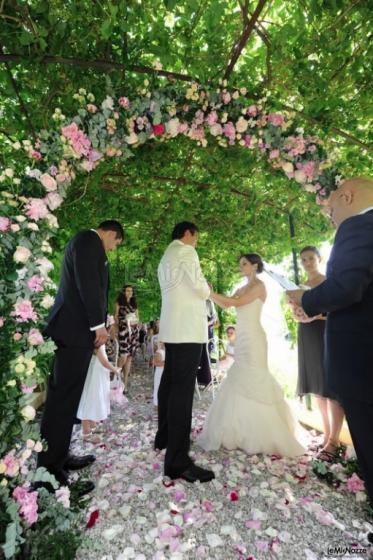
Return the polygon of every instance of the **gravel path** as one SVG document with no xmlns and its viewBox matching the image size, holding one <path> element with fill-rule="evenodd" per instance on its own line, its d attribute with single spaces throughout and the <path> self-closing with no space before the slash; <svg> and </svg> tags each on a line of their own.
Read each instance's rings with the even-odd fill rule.
<svg viewBox="0 0 373 560">
<path fill-rule="evenodd" d="M 217 478 L 211 483 L 194 485 L 181 481 L 170 482 L 162 478 L 163 453 L 156 454 L 152 449 L 153 440 L 156 427 L 156 417 L 151 400 L 152 378 L 149 369 L 139 360 L 132 377 L 131 396 L 126 406 L 114 406 L 100 444 L 83 444 L 77 439 L 74 444 L 76 452 L 95 452 L 97 459 L 88 475 L 96 482 L 97 486 L 86 513 L 87 520 L 97 518 L 93 527 L 86 530 L 87 541 L 76 556 L 78 560 L 111 560 L 216 559 L 259 560 L 271 558 L 309 560 L 342 557 L 336 553 L 328 554 L 328 546 L 354 547 L 367 547 L 366 533 L 373 528 L 365 519 L 362 504 L 358 503 L 353 494 L 332 489 L 313 476 L 310 464 L 311 454 L 293 461 L 266 456 L 249 456 L 241 451 L 205 453 L 196 446 L 191 447 L 197 464 L 212 468 Z M 193 434 L 201 427 L 206 410 L 211 401 L 211 393 L 204 392 L 201 399 L 195 398 Z M 371 548 L 359 553 L 355 549 L 342 558 L 368 559 L 373 557 Z M 310 443 L 315 435 L 310 434 Z"/>
</svg>

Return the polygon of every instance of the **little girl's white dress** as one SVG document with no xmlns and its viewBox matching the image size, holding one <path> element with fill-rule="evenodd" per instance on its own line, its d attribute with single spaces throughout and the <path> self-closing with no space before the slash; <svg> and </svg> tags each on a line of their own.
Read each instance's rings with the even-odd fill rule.
<svg viewBox="0 0 373 560">
<path fill-rule="evenodd" d="M 89 420 L 97 422 L 105 420 L 110 415 L 110 372 L 101 363 L 94 353 L 89 364 L 89 366 L 86 378 L 77 413 L 77 417 L 81 420 Z M 102 348 L 103 355 L 107 358 L 105 349 Z"/>
<path fill-rule="evenodd" d="M 153 400 L 153 404 L 158 407 L 158 391 L 163 371 L 164 367 L 165 366 L 157 366 L 155 369 L 154 375 L 154 379 Z M 161 357 L 161 358 L 164 363 L 165 357 L 165 350 L 163 349 L 158 349 L 157 352 Z"/>
</svg>

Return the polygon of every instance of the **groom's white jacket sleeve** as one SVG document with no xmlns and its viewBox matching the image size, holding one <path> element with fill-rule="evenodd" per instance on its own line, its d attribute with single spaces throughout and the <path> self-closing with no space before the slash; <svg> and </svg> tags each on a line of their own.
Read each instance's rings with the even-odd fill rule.
<svg viewBox="0 0 373 560">
<path fill-rule="evenodd" d="M 198 255 L 196 251 L 192 246 L 184 244 L 181 252 L 182 272 L 185 276 L 186 280 L 199 297 L 205 300 L 209 297 L 210 289 L 201 269 Z"/>
</svg>

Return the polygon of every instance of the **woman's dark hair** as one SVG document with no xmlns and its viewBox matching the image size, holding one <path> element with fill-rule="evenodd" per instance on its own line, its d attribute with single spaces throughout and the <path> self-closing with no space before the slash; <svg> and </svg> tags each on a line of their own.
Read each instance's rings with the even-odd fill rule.
<svg viewBox="0 0 373 560">
<path fill-rule="evenodd" d="M 104 231 L 114 231 L 116 234 L 116 238 L 119 239 L 123 240 L 124 238 L 124 230 L 122 226 L 118 221 L 114 220 L 105 220 L 99 224 L 98 229 L 100 229 Z"/>
<path fill-rule="evenodd" d="M 159 328 L 157 324 L 157 321 L 159 320 L 153 320 L 151 321 L 150 322 L 150 327 L 153 331 L 153 334 L 156 335 L 159 333 Z"/>
<path fill-rule="evenodd" d="M 179 223 L 175 225 L 171 235 L 172 239 L 172 240 L 179 239 L 183 238 L 186 232 L 186 231 L 190 231 L 192 235 L 199 231 L 197 226 L 191 222 L 185 221 Z"/>
<path fill-rule="evenodd" d="M 257 273 L 259 274 L 263 272 L 264 268 L 264 264 L 259 254 L 253 253 L 250 253 L 246 254 L 241 254 L 240 259 L 244 258 L 248 261 L 253 265 L 257 264 Z"/>
<path fill-rule="evenodd" d="M 306 246 L 300 251 L 300 255 L 301 255 L 305 252 L 312 252 L 317 255 L 320 260 L 321 256 L 321 255 L 317 247 L 313 246 Z"/>
<path fill-rule="evenodd" d="M 227 334 L 229 330 L 234 330 L 234 331 L 236 330 L 234 325 L 229 325 L 225 330 L 225 331 Z"/>
<path fill-rule="evenodd" d="M 133 308 L 137 309 L 137 303 L 135 295 L 135 291 L 132 285 L 125 285 L 122 289 L 118 295 L 117 300 L 118 305 L 122 305 L 120 306 L 126 305 L 129 303 Z M 128 303 L 125 293 L 127 288 L 132 288 L 133 292 L 133 295 Z"/>
</svg>

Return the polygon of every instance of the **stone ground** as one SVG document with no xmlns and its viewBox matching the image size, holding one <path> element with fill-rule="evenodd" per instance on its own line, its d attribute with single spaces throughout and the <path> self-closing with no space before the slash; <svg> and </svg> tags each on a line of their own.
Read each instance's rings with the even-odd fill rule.
<svg viewBox="0 0 373 560">
<path fill-rule="evenodd" d="M 82 444 L 78 434 L 73 445 L 77 453 L 94 452 L 97 458 L 87 475 L 98 484 L 86 508 L 86 520 L 96 521 L 92 528 L 86 529 L 86 540 L 76 558 L 80 560 L 109 560 L 218 559 L 259 560 L 271 558 L 309 560 L 341 557 L 342 553 L 328 553 L 328 546 L 353 547 L 342 557 L 360 559 L 373 558 L 373 551 L 367 547 L 366 532 L 373 529 L 365 517 L 363 505 L 356 500 L 355 495 L 343 490 L 336 490 L 319 481 L 312 472 L 311 465 L 312 454 L 293 460 L 267 456 L 250 456 L 240 451 L 222 451 L 207 453 L 192 445 L 192 453 L 197 463 L 215 470 L 216 478 L 212 483 L 192 485 L 180 480 L 172 482 L 162 477 L 163 453 L 155 453 L 152 448 L 156 424 L 156 417 L 152 403 L 152 376 L 147 365 L 139 358 L 133 374 L 129 401 L 123 405 L 115 405 L 98 444 Z M 212 398 L 211 392 L 203 392 L 200 401 L 196 395 L 194 405 L 193 438 L 202 425 L 204 416 Z M 316 442 L 316 434 L 309 433 L 309 443 Z"/>
</svg>

